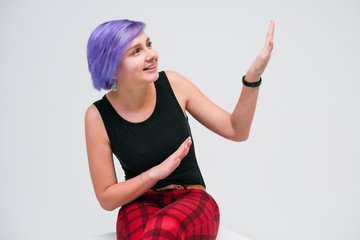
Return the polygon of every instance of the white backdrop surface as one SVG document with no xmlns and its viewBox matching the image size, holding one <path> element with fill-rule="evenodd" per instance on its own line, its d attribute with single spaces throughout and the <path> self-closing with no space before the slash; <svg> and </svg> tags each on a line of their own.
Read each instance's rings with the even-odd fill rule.
<svg viewBox="0 0 360 240">
<path fill-rule="evenodd" d="M 98 204 L 93 191 L 87 164 L 83 121 L 86 108 L 105 93 L 93 90 L 87 68 L 86 53 L 87 38 L 97 25 L 109 20 L 126 18 L 147 22 L 147 32 L 159 53 L 160 70 L 174 70 L 189 78 L 211 99 L 230 112 L 235 105 L 242 86 L 241 79 L 252 61 L 263 46 L 270 19 L 275 19 L 275 46 L 270 64 L 264 75 L 257 109 L 249 141 L 236 143 L 220 138 L 190 118 L 198 160 L 210 193 L 214 196 L 220 207 L 222 225 L 254 240 L 319 240 L 360 240 L 360 129 L 359 62 L 360 50 L 360 3 L 354 0 L 252 1 L 164 1 L 84 1 L 54 0 L 4 1 L 0 2 L 0 92 L 1 117 L 0 122 L 0 239 L 82 239 L 86 236 L 114 231 L 117 212 L 105 212 Z"/>
</svg>

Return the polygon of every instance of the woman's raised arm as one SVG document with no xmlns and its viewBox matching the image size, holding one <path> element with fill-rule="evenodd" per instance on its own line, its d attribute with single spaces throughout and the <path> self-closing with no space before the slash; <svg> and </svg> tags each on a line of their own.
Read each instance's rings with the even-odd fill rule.
<svg viewBox="0 0 360 240">
<path fill-rule="evenodd" d="M 238 102 L 232 114 L 227 112 L 208 99 L 197 87 L 184 77 L 177 73 L 168 71 L 166 73 L 172 85 L 176 95 L 181 105 L 185 106 L 186 110 L 196 119 L 205 126 L 216 133 L 228 139 L 236 141 L 244 141 L 248 138 L 256 106 L 259 91 L 259 87 L 252 88 L 244 85 Z M 246 75 L 245 80 L 248 82 L 258 82 L 269 61 L 273 47 L 274 22 L 272 19 L 267 35 L 265 45 L 251 65 Z M 241 81 L 240 76 L 238 81 Z"/>
</svg>

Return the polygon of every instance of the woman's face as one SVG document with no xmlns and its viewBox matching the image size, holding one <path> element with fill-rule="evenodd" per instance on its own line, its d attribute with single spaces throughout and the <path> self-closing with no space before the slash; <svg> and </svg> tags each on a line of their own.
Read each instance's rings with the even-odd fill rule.
<svg viewBox="0 0 360 240">
<path fill-rule="evenodd" d="M 159 76 L 157 66 L 158 68 L 158 54 L 156 50 L 152 47 L 151 42 L 147 35 L 142 31 L 130 44 L 128 50 L 124 53 L 123 57 L 120 62 L 119 69 L 118 81 L 121 85 L 121 81 L 142 82 L 144 81 L 149 82 L 153 82 L 157 80 Z"/>
</svg>

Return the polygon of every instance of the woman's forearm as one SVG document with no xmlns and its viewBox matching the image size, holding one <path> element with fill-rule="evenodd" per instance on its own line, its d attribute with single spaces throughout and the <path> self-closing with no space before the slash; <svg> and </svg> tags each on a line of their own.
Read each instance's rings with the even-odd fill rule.
<svg viewBox="0 0 360 240">
<path fill-rule="evenodd" d="M 157 180 L 153 178 L 149 175 L 149 171 L 143 173 L 131 179 L 118 183 L 114 184 L 110 186 L 104 191 L 97 196 L 99 202 L 102 208 L 106 210 L 111 211 L 132 201 L 136 199 L 142 195 L 146 192 L 152 187 L 156 184 Z"/>
<path fill-rule="evenodd" d="M 235 140 L 240 141 L 244 141 L 248 138 L 250 131 L 251 126 L 255 112 L 260 87 L 248 87 L 244 85 L 241 92 L 238 102 L 231 116 L 231 122 L 236 136 Z M 246 82 L 254 82 L 259 81 L 261 75 L 257 74 L 253 74 L 249 70 L 245 78 Z"/>
<path fill-rule="evenodd" d="M 161 163 L 159 165 L 155 166 L 139 175 L 133 178 L 119 183 L 113 184 L 108 187 L 97 195 L 98 200 L 101 206 L 106 210 L 111 211 L 136 199 L 152 188 L 159 180 L 164 179 L 172 173 L 179 165 L 182 159 L 188 154 L 190 146 L 192 143 L 191 137 L 188 137 L 179 147 L 176 151 Z"/>
<path fill-rule="evenodd" d="M 259 91 L 259 87 L 251 87 L 243 86 L 243 88 L 238 102 L 231 116 L 231 123 L 236 137 L 235 138 L 236 140 L 243 141 L 248 138 L 256 107 Z M 253 62 L 250 67 L 245 77 L 245 81 L 252 83 L 259 81 L 261 76 L 265 70 L 267 66 L 270 59 L 273 48 L 273 37 L 275 24 L 272 19 L 269 29 L 266 40 L 265 45 Z"/>
</svg>

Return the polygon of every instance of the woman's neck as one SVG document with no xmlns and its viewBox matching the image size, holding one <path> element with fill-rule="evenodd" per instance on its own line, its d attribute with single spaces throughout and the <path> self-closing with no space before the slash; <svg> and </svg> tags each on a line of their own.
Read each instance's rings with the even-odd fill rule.
<svg viewBox="0 0 360 240">
<path fill-rule="evenodd" d="M 128 85 L 123 84 L 119 85 L 118 90 L 116 91 L 111 91 L 107 93 L 107 97 L 110 98 L 109 100 L 118 107 L 124 110 L 129 111 L 135 111 L 140 110 L 144 108 L 153 103 L 156 98 L 156 92 L 155 88 L 154 83 L 147 83 L 142 85 L 136 84 L 136 86 L 128 84 Z"/>
</svg>

